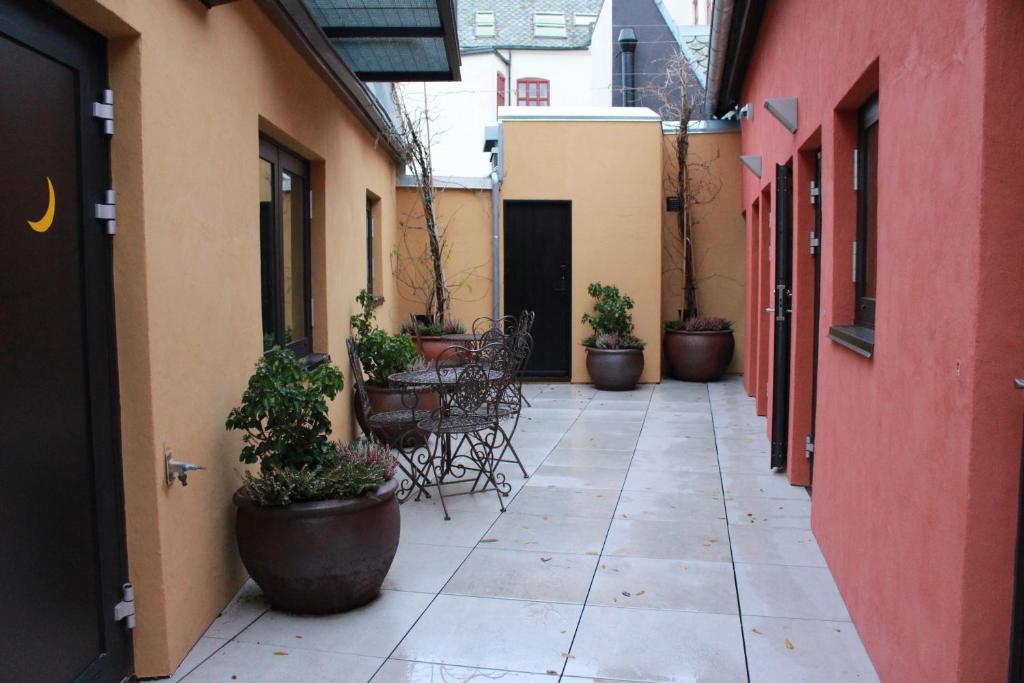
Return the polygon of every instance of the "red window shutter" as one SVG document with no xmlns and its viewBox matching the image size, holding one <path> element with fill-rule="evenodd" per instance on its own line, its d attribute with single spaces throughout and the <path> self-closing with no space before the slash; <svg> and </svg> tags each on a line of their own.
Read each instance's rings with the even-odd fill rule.
<svg viewBox="0 0 1024 683">
<path fill-rule="evenodd" d="M 503 72 L 497 72 L 497 106 L 504 106 L 506 103 L 506 78 Z"/>
</svg>

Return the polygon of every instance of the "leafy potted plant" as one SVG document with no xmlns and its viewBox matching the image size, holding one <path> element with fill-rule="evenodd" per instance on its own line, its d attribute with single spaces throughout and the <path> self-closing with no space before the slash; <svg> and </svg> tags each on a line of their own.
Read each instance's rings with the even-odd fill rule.
<svg viewBox="0 0 1024 683">
<path fill-rule="evenodd" d="M 672 377 L 686 381 L 703 382 L 721 379 L 730 364 L 734 352 L 735 344 L 731 322 L 720 317 L 696 317 L 685 320 L 668 321 L 665 326 L 664 345 L 668 367 Z"/>
<path fill-rule="evenodd" d="M 587 370 L 595 387 L 604 390 L 630 390 L 636 387 L 644 367 L 643 349 L 646 343 L 633 335 L 634 326 L 630 312 L 634 307 L 634 301 L 628 296 L 621 294 L 618 287 L 592 283 L 588 287 L 588 294 L 595 299 L 593 314 L 583 314 L 582 321 L 590 326 L 593 332 L 582 343 L 587 349 Z"/>
<path fill-rule="evenodd" d="M 242 562 L 271 604 L 280 609 L 302 613 L 334 613 L 366 604 L 377 596 L 398 548 L 400 525 L 394 458 L 386 447 L 367 441 L 344 446 L 330 440 L 331 428 L 327 402 L 343 390 L 343 374 L 329 362 L 310 370 L 304 367 L 291 351 L 274 347 L 259 361 L 237 408 L 232 409 L 226 421 L 227 429 L 243 431 L 242 463 L 260 465 L 257 473 L 247 472 L 233 500 L 236 506 L 236 535 Z"/>
<path fill-rule="evenodd" d="M 387 412 L 413 408 L 420 410 L 433 410 L 439 407 L 439 399 L 435 392 L 426 387 L 417 390 L 415 401 L 410 401 L 409 388 L 392 386 L 389 378 L 396 373 L 410 370 L 422 361 L 411 339 L 404 335 L 392 335 L 376 326 L 374 297 L 363 289 L 356 298 L 362 309 L 360 314 L 351 316 L 350 320 L 359 360 L 367 377 L 365 385 L 370 404 L 373 412 Z M 365 434 L 371 434 L 358 396 L 354 402 L 357 421 Z M 388 442 L 389 435 L 378 435 Z"/>
</svg>

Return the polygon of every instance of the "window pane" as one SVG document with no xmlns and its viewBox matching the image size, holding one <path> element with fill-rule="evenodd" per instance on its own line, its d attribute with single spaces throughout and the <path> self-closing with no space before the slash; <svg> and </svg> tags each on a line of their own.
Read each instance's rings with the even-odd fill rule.
<svg viewBox="0 0 1024 683">
<path fill-rule="evenodd" d="M 526 97 L 526 89 L 527 87 L 525 82 L 520 81 L 517 85 L 518 98 L 522 99 Z"/>
<path fill-rule="evenodd" d="M 877 197 L 878 183 L 877 172 L 878 150 L 878 122 L 868 128 L 865 132 L 866 176 L 866 201 L 865 262 L 864 296 L 870 298 L 876 298 L 877 268 Z"/>
<path fill-rule="evenodd" d="M 529 97 L 534 99 L 537 95 L 537 82 L 529 82 Z"/>
<path fill-rule="evenodd" d="M 275 346 L 276 324 L 274 312 L 275 290 L 274 286 L 276 267 L 274 260 L 274 222 L 273 183 L 274 167 L 270 162 L 261 158 L 259 162 L 260 180 L 260 214 L 261 294 L 263 346 L 265 351 Z"/>
<path fill-rule="evenodd" d="M 282 236 L 284 299 L 284 320 L 285 330 L 284 345 L 303 338 L 306 334 L 305 303 L 306 298 L 305 285 L 305 273 L 303 215 L 303 199 L 305 195 L 303 178 L 282 171 L 281 203 L 283 232 Z"/>
<path fill-rule="evenodd" d="M 547 99 L 548 95 L 548 83 L 539 83 L 539 91 L 541 99 Z"/>
</svg>

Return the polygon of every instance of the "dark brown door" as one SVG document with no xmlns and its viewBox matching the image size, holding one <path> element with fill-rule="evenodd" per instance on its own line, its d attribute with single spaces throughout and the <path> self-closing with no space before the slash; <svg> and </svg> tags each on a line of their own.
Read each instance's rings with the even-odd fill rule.
<svg viewBox="0 0 1024 683">
<path fill-rule="evenodd" d="M 774 344 L 771 443 L 771 468 L 782 468 L 786 465 L 788 446 L 788 427 L 790 383 L 791 292 L 792 282 L 792 165 L 776 165 L 775 266 Z"/>
<path fill-rule="evenodd" d="M 0 256 L 0 681 L 121 681 L 131 673 L 130 638 L 124 622 L 113 620 L 126 576 L 113 324 L 111 246 L 105 222 L 95 219 L 95 205 L 109 186 L 109 144 L 101 121 L 92 117 L 92 105 L 106 86 L 105 41 L 45 3 L 0 1 Z"/>
<path fill-rule="evenodd" d="M 534 349 L 526 373 L 527 378 L 565 380 L 571 379 L 572 323 L 571 298 L 572 224 L 571 201 L 504 201 L 504 312 L 517 317 L 523 310 L 536 311 L 536 318 L 533 329 Z"/>
</svg>

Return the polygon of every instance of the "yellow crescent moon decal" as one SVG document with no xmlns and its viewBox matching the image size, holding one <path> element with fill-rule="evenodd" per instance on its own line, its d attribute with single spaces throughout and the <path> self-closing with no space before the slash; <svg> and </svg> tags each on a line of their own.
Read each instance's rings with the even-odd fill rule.
<svg viewBox="0 0 1024 683">
<path fill-rule="evenodd" d="M 53 185 L 49 177 L 47 177 L 48 190 L 49 194 L 49 202 L 45 213 L 38 221 L 27 221 L 30 228 L 36 232 L 43 233 L 47 231 L 51 226 L 54 218 L 55 210 L 55 194 Z"/>
</svg>

